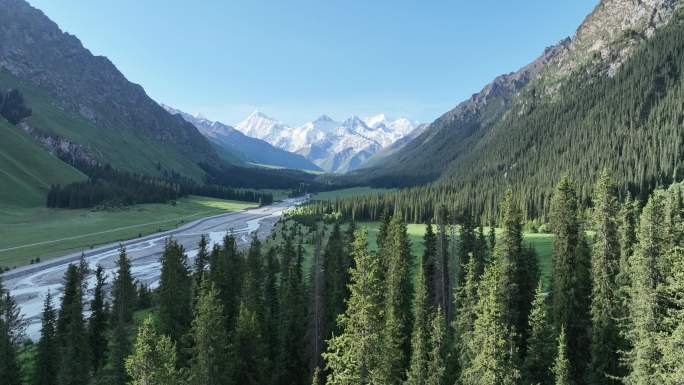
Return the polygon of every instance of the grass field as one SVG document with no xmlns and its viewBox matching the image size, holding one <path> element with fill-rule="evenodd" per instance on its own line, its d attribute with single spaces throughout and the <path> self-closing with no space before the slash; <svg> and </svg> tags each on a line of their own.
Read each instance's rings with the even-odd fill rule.
<svg viewBox="0 0 684 385">
<path fill-rule="evenodd" d="M 87 179 L 83 174 L 46 151 L 29 135 L 0 117 L 0 178 L 2 186 L 0 188 L 0 204 L 27 206 L 39 206 L 45 204 L 45 196 L 51 184 L 66 184 Z"/>
<path fill-rule="evenodd" d="M 40 256 L 41 260 L 92 246 L 136 237 L 174 228 L 184 223 L 204 217 L 254 207 L 253 203 L 230 201 L 200 197 L 189 197 L 179 200 L 175 206 L 170 204 L 152 204 L 140 205 L 109 211 L 50 209 L 40 207 L 28 208 L 0 206 L 0 266 L 13 267 L 28 264 L 30 260 Z"/>
<path fill-rule="evenodd" d="M 550 282 L 552 267 L 552 246 L 553 236 L 549 234 L 526 233 L 524 236 L 524 244 L 531 247 L 537 252 L 539 265 L 542 279 L 547 286 Z M 423 244 L 423 237 L 426 227 L 422 224 L 407 224 L 407 230 L 411 244 L 412 253 L 416 259 L 416 266 L 424 251 Z M 373 250 L 377 250 L 377 236 L 380 224 L 379 222 L 364 222 L 356 224 L 359 226 L 365 226 L 368 230 L 368 240 L 369 248 Z M 304 260 L 304 265 L 305 269 L 309 269 L 314 247 L 309 243 L 305 243 L 304 246 L 306 253 Z M 282 243 L 281 230 L 283 225 L 278 225 L 273 234 L 274 238 L 268 240 L 266 246 Z M 305 237 L 305 241 L 310 239 L 305 228 L 302 227 Z M 331 224 L 326 227 L 326 234 L 330 234 Z M 286 226 L 292 226 L 295 222 L 287 221 Z M 345 223 L 342 230 L 346 230 L 347 226 Z M 485 232 L 490 231 L 486 227 Z"/>
<path fill-rule="evenodd" d="M 318 193 L 312 195 L 312 200 L 317 200 L 321 201 L 330 200 L 334 200 L 338 198 L 346 198 L 356 196 L 369 195 L 367 194 L 385 193 L 390 192 L 395 190 L 393 189 L 386 189 L 367 187 L 356 187 L 352 188 L 331 191 Z"/>
</svg>

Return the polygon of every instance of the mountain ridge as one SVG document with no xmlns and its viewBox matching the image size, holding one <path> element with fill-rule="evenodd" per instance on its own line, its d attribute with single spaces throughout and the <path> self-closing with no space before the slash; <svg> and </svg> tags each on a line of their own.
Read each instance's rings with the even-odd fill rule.
<svg viewBox="0 0 684 385">
<path fill-rule="evenodd" d="M 234 161 L 287 168 L 314 171 L 322 171 L 320 168 L 301 155 L 289 152 L 276 147 L 265 141 L 245 135 L 233 127 L 218 121 L 213 121 L 198 114 L 193 115 L 163 104 L 161 106 L 171 113 L 180 115 L 183 119 L 194 125 L 197 129 L 215 145 L 237 156 Z"/>
<path fill-rule="evenodd" d="M 324 114 L 314 120 L 296 127 L 292 127 L 259 111 L 255 111 L 234 127 L 246 135 L 261 139 L 279 148 L 302 155 L 324 170 L 330 172 L 343 173 L 359 168 L 368 159 L 382 149 L 387 147 L 409 134 L 416 127 L 414 123 L 403 117 L 392 120 L 381 114 L 362 119 L 358 116 L 354 115 L 340 122 Z"/>
</svg>

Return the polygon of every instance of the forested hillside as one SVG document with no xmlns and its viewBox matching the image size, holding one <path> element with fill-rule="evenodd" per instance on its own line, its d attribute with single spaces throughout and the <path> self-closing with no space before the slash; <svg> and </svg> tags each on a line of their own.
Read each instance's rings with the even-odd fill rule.
<svg viewBox="0 0 684 385">
<path fill-rule="evenodd" d="M 414 157 L 417 164 L 448 164 L 436 182 L 396 193 L 340 204 L 339 209 L 348 211 L 353 204 L 363 217 L 367 211 L 381 212 L 384 207 L 398 207 L 410 220 L 423 221 L 442 203 L 452 210 L 466 207 L 492 220 L 496 205 L 508 187 L 512 187 L 527 217 L 546 217 L 554 182 L 562 175 L 569 175 L 577 180 L 580 198 L 586 202 L 591 193 L 591 184 L 603 167 L 614 170 L 616 182 L 623 197 L 628 191 L 643 200 L 652 189 L 682 178 L 682 146 L 681 125 L 684 120 L 682 77 L 684 58 L 684 16 L 678 11 L 669 25 L 657 31 L 651 39 L 636 38 L 641 42 L 612 77 L 606 73 L 610 70 L 603 61 L 589 62 L 554 84 L 557 90 L 548 95 L 549 84 L 540 81 L 532 83 L 521 92 L 516 102 L 499 120 L 464 137 L 454 134 L 460 141 L 457 147 L 450 150 L 452 161 L 439 148 L 421 148 L 421 154 Z M 392 176 L 371 179 L 371 184 L 386 185 L 401 182 L 403 176 Z M 446 145 L 447 141 L 434 138 L 433 145 Z M 409 180 L 411 167 L 407 165 L 407 171 Z M 429 129 L 422 137 L 434 131 Z"/>
</svg>

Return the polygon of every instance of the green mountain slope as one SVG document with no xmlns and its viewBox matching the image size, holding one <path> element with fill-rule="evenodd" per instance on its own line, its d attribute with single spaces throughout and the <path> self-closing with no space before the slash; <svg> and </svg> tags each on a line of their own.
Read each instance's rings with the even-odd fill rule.
<svg viewBox="0 0 684 385">
<path fill-rule="evenodd" d="M 3 182 L 0 191 L 0 205 L 25 206 L 39 206 L 45 204 L 45 195 L 51 184 L 66 184 L 87 179 L 82 173 L 47 152 L 29 135 L 0 117 L 0 175 Z"/>
<path fill-rule="evenodd" d="M 128 81 L 107 58 L 92 55 L 77 38 L 61 31 L 58 26 L 41 12 L 22 0 L 0 0 L 0 87 L 20 89 L 24 94 L 27 104 L 35 113 L 25 122 L 32 134 L 45 144 L 58 143 L 65 157 L 111 164 L 116 167 L 138 172 L 156 174 L 162 169 L 177 172 L 199 180 L 205 175 L 198 162 L 217 166 L 223 164 L 213 148 L 194 126 L 168 113 L 147 95 L 141 86 Z"/>
</svg>

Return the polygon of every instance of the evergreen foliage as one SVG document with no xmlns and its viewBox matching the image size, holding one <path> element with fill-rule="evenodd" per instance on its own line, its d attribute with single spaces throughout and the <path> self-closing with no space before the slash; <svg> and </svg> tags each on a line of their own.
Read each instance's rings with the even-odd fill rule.
<svg viewBox="0 0 684 385">
<path fill-rule="evenodd" d="M 158 327 L 160 333 L 169 337 L 176 347 L 181 347 L 183 338 L 188 334 L 192 320 L 192 282 L 184 248 L 176 241 L 171 239 L 166 241 L 165 247 L 160 260 L 161 264 L 161 272 L 159 286 L 157 291 L 158 309 Z"/>
<path fill-rule="evenodd" d="M 176 361 L 176 348 L 170 338 L 166 336 L 157 334 L 152 319 L 148 317 L 144 322 L 138 333 L 134 347 L 133 354 L 126 359 L 125 364 L 127 372 L 131 379 L 130 385 L 179 385 L 184 383 L 181 379 L 180 373 L 176 369 L 175 365 Z"/>
<path fill-rule="evenodd" d="M 329 342 L 327 351 L 324 355 L 327 364 L 325 369 L 329 372 L 326 385 L 364 385 L 377 384 L 376 379 L 381 371 L 380 365 L 385 353 L 382 348 L 383 334 L 382 308 L 381 304 L 382 292 L 382 282 L 379 278 L 379 265 L 377 259 L 367 250 L 367 231 L 364 227 L 356 231 L 352 255 L 356 264 L 351 272 L 350 296 L 345 313 L 338 320 L 342 332 L 332 338 Z"/>
<path fill-rule="evenodd" d="M 550 216 L 552 229 L 555 235 L 553 245 L 553 317 L 557 332 L 565 328 L 567 340 L 567 350 L 571 380 L 575 383 L 583 383 L 588 361 L 587 352 L 589 348 L 589 333 L 591 322 L 589 311 L 589 307 L 591 296 L 590 257 L 586 249 L 586 244 L 582 227 L 575 188 L 569 178 L 563 177 L 559 183 L 553 197 Z"/>
<path fill-rule="evenodd" d="M 220 295 L 212 281 L 205 280 L 200 290 L 199 299 L 195 308 L 195 317 L 192 323 L 191 335 L 193 344 L 190 371 L 190 385 L 221 385 L 232 384 L 232 367 L 231 362 L 234 357 L 230 357 L 228 332 L 227 330 L 223 306 L 220 299 Z"/>
<path fill-rule="evenodd" d="M 593 213 L 593 228 L 595 232 L 593 237 L 591 315 L 592 324 L 591 333 L 591 359 L 588 375 L 588 382 L 597 385 L 608 385 L 618 383 L 614 378 L 621 377 L 622 373 L 619 363 L 618 351 L 623 347 L 616 320 L 620 313 L 620 305 L 616 279 L 619 270 L 620 246 L 617 219 L 619 208 L 616 189 L 608 172 L 604 170 L 597 183 L 593 199 L 594 206 Z"/>
<path fill-rule="evenodd" d="M 105 290 L 106 278 L 104 270 L 99 264 L 95 271 L 95 286 L 93 290 L 93 297 L 90 303 L 90 309 L 91 313 L 88 322 L 88 334 L 93 374 L 97 372 L 103 367 L 106 356 L 107 338 L 106 336 L 108 317 L 105 299 Z"/>
<path fill-rule="evenodd" d="M 553 356 L 555 352 L 554 346 L 555 342 L 553 329 L 548 312 L 548 306 L 546 302 L 541 281 L 536 290 L 529 319 L 527 349 L 522 368 L 522 377 L 525 384 L 552 385 L 552 374 L 550 369 L 553 363 Z"/>
<path fill-rule="evenodd" d="M 49 291 L 45 299 L 41 322 L 41 335 L 38 344 L 36 372 L 34 374 L 34 385 L 53 385 L 57 384 L 57 380 L 58 366 L 60 362 L 59 347 L 56 337 L 56 330 L 57 314 L 53 306 L 51 293 Z"/>
<path fill-rule="evenodd" d="M 478 286 L 478 300 L 474 308 L 476 317 L 473 327 L 472 335 L 468 338 L 466 347 L 471 358 L 462 369 L 460 382 L 465 385 L 512 385 L 517 383 L 520 374 L 515 365 L 516 357 L 518 353 L 511 338 L 513 331 L 512 327 L 508 325 L 505 310 L 505 299 L 502 285 L 503 279 L 502 266 L 497 262 L 487 267 L 481 281 Z"/>
<path fill-rule="evenodd" d="M 68 267 L 64 277 L 64 289 L 56 331 L 56 339 L 59 344 L 59 354 L 60 360 L 57 381 L 58 385 L 87 385 L 90 380 L 90 360 L 87 329 L 83 314 L 83 275 L 77 266 L 72 264 Z M 80 362 L 83 366 L 73 364 Z"/>
</svg>

